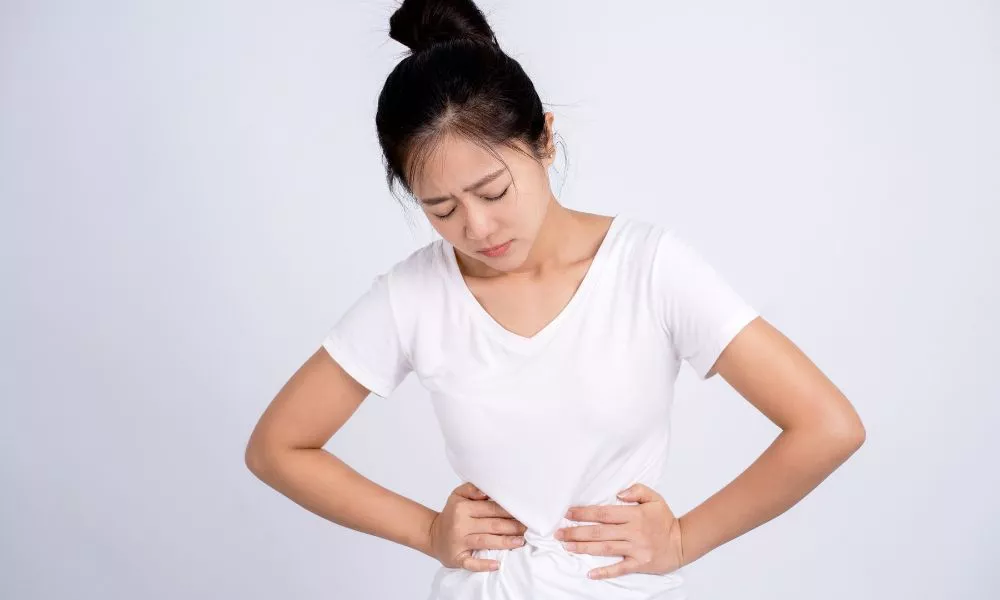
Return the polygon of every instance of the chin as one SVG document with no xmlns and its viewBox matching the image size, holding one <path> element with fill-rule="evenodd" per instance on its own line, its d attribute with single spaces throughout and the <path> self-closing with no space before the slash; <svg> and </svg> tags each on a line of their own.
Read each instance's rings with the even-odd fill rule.
<svg viewBox="0 0 1000 600">
<path fill-rule="evenodd" d="M 525 261 L 525 257 L 515 254 L 504 256 L 492 259 L 488 257 L 482 257 L 487 259 L 487 264 L 493 268 L 498 270 L 507 272 L 517 270 Z"/>
</svg>

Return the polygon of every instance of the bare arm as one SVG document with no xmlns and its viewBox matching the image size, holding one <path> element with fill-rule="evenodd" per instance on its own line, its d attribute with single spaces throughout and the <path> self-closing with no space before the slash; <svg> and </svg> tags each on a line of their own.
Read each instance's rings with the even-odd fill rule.
<svg viewBox="0 0 1000 600">
<path fill-rule="evenodd" d="M 246 449 L 245 460 L 248 467 L 258 478 L 304 508 L 337 524 L 411 547 L 433 557 L 430 537 L 431 525 L 438 512 L 391 491 L 367 479 L 322 447 L 356 411 L 370 392 L 341 368 L 322 347 L 307 360 L 282 388 L 263 414 L 251 435 Z"/>
<path fill-rule="evenodd" d="M 798 502 L 852 455 L 863 443 L 866 435 L 862 422 L 849 401 L 829 379 L 785 336 L 762 318 L 757 318 L 730 342 L 712 368 L 782 430 L 773 443 L 742 473 L 722 489 L 679 519 L 684 564 L 689 564 L 713 549 L 778 516 Z"/>
</svg>

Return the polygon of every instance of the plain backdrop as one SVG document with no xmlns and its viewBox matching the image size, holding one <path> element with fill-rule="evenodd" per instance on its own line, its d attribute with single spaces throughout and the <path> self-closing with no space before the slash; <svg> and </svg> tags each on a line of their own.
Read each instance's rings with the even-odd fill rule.
<svg viewBox="0 0 1000 600">
<path fill-rule="evenodd" d="M 425 598 L 437 562 L 417 552 L 318 518 L 259 481 L 243 465 L 245 443 L 264 407 L 374 276 L 436 236 L 421 212 L 399 205 L 385 186 L 374 130 L 376 94 L 405 49 L 386 36 L 392 1 L 1 1 L 0 6 L 0 316 L 0 597 L 7 599 L 340 599 Z M 503 46 L 531 75 L 562 139 L 552 187 L 571 208 L 606 214 L 622 212 L 675 227 L 771 322 L 801 347 L 855 404 L 867 428 L 867 443 L 848 462 L 787 513 L 687 566 L 692 600 L 950 598 L 1000 598 L 1000 466 L 998 354 L 1000 291 L 1000 5 L 986 0 L 802 2 L 482 1 Z M 779 431 L 720 378 L 700 383 L 687 366 L 680 373 L 666 500 L 681 515 L 741 473 Z M 439 510 L 458 480 L 447 464 L 427 394 L 413 375 L 388 399 L 371 396 L 327 448 L 382 485 Z"/>
</svg>

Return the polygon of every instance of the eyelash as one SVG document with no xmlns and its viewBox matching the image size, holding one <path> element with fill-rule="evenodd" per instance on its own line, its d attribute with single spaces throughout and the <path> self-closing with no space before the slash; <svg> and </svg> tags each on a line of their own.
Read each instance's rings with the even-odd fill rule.
<svg viewBox="0 0 1000 600">
<path fill-rule="evenodd" d="M 508 186 L 500 195 L 493 197 L 484 196 L 483 199 L 490 202 L 500 201 L 506 194 L 510 186 Z M 453 209 L 449 212 L 444 215 L 434 215 L 439 219 L 446 219 L 454 213 L 455 209 Z"/>
</svg>

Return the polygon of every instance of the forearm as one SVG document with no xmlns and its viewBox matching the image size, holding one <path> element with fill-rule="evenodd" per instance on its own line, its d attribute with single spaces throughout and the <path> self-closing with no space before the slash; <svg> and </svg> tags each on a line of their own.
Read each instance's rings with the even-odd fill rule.
<svg viewBox="0 0 1000 600">
<path fill-rule="evenodd" d="M 855 451 L 859 444 L 845 436 L 808 429 L 783 431 L 756 461 L 729 484 L 679 519 L 684 564 L 689 564 L 714 549 L 765 523 L 786 511 L 817 486 Z"/>
<path fill-rule="evenodd" d="M 288 449 L 268 452 L 267 458 L 257 460 L 251 470 L 261 480 L 304 508 L 334 523 L 407 546 L 431 556 L 429 535 L 431 523 L 437 512 L 419 503 L 391 491 L 364 477 L 340 459 L 325 450 L 321 449 Z"/>
</svg>

